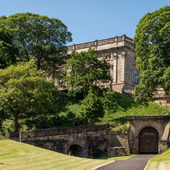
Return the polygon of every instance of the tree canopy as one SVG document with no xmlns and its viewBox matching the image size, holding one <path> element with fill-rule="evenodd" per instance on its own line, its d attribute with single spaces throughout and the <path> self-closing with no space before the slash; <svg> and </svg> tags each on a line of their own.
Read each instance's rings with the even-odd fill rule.
<svg viewBox="0 0 170 170">
<path fill-rule="evenodd" d="M 72 51 L 71 55 L 71 59 L 67 61 L 66 69 L 68 70 L 67 73 L 66 77 L 64 79 L 66 84 L 69 85 L 71 91 L 72 90 L 76 95 L 76 93 L 81 92 L 85 94 L 86 95 L 89 89 L 89 87 L 96 86 L 98 81 L 101 80 L 110 80 L 110 75 L 107 74 L 108 69 L 109 71 L 110 65 L 104 60 L 98 60 L 97 57 L 96 53 L 94 49 L 89 48 L 88 52 L 83 52 L 83 51 L 79 53 L 76 51 Z"/>
<path fill-rule="evenodd" d="M 36 69 L 33 62 L 27 62 L 29 63 L 19 64 L 16 66 L 12 65 L 5 69 L 0 71 L 0 104 L 1 102 L 0 109 L 0 118 L 5 119 L 13 120 L 15 123 L 15 131 L 19 131 L 19 126 L 22 121 L 20 120 L 27 120 L 31 118 L 36 118 L 40 114 L 40 118 L 51 113 L 55 113 L 57 106 L 54 102 L 57 95 L 57 90 L 55 86 L 53 81 L 47 81 L 44 76 L 40 73 L 40 71 Z"/>
<path fill-rule="evenodd" d="M 67 29 L 67 28 L 59 19 L 51 18 L 45 16 L 41 16 L 37 14 L 27 13 L 18 13 L 7 17 L 5 16 L 0 17 L 0 29 L 9 34 L 9 36 L 13 37 L 13 44 L 18 50 L 17 61 L 27 62 L 33 59 L 35 62 L 37 69 L 43 70 L 48 74 L 55 76 L 59 75 L 60 71 L 60 65 L 64 64 L 67 51 L 66 43 L 72 41 L 71 34 Z"/>
<path fill-rule="evenodd" d="M 137 67 L 140 71 L 139 77 L 141 78 L 140 85 L 136 86 L 134 95 L 137 101 L 148 101 L 152 99 L 153 95 L 157 88 L 163 88 L 166 94 L 170 96 L 170 82 L 169 78 L 170 72 L 170 6 L 166 6 L 151 13 L 147 13 L 139 22 L 137 26 L 136 33 L 134 38 L 134 42 L 136 45 L 136 53 L 138 57 L 136 61 Z"/>
<path fill-rule="evenodd" d="M 103 104 L 101 100 L 101 99 L 96 92 L 97 91 L 94 91 L 92 87 L 90 87 L 87 95 L 81 103 L 81 114 L 83 117 L 84 118 L 89 120 L 91 124 L 92 122 L 93 124 L 92 120 L 93 121 L 97 118 L 104 116 L 104 111 Z"/>
<path fill-rule="evenodd" d="M 13 37 L 6 32 L 2 29 L 0 31 L 0 69 L 3 69 L 7 67 L 12 64 L 15 64 L 16 62 L 16 60 L 18 52 L 17 48 L 14 46 L 13 41 Z"/>
</svg>

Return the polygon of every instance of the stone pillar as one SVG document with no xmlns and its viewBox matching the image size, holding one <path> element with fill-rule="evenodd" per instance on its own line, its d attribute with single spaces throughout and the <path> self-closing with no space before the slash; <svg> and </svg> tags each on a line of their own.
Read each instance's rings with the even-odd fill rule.
<svg viewBox="0 0 170 170">
<path fill-rule="evenodd" d="M 118 36 L 115 36 L 115 42 L 118 42 Z"/>
<path fill-rule="evenodd" d="M 124 82 L 125 82 L 125 75 L 126 67 L 125 69 L 126 63 L 125 65 L 126 61 L 125 63 L 126 53 L 124 52 L 121 53 L 122 61 L 122 74 L 121 79 L 122 77 L 121 81 Z"/>
<path fill-rule="evenodd" d="M 98 44 L 98 40 L 95 40 L 95 50 L 97 50 Z"/>
<path fill-rule="evenodd" d="M 113 53 L 113 83 L 117 83 L 117 53 Z"/>
<path fill-rule="evenodd" d="M 73 44 L 73 50 L 75 50 L 76 46 L 76 44 Z"/>
<path fill-rule="evenodd" d="M 126 35 L 127 34 L 123 34 L 122 36 L 122 40 L 125 41 Z"/>
</svg>

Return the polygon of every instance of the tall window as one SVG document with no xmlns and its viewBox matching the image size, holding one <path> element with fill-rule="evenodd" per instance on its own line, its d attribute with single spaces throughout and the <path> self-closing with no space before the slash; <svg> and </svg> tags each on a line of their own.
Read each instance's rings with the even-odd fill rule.
<svg viewBox="0 0 170 170">
<path fill-rule="evenodd" d="M 138 75 L 138 71 L 136 70 L 134 70 L 134 83 L 138 83 L 138 77 L 137 79 Z"/>
</svg>

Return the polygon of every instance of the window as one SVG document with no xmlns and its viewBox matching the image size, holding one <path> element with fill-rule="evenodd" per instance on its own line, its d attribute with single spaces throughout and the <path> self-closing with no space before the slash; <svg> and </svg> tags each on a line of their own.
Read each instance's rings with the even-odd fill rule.
<svg viewBox="0 0 170 170">
<path fill-rule="evenodd" d="M 63 87 L 64 83 L 63 82 L 63 78 L 60 78 L 59 81 L 59 86 L 62 87 Z"/>
<path fill-rule="evenodd" d="M 136 70 L 134 70 L 134 83 L 138 83 L 138 77 L 137 79 L 138 75 L 138 71 Z"/>
<path fill-rule="evenodd" d="M 108 70 L 107 73 L 109 76 L 111 74 L 110 70 Z"/>
</svg>

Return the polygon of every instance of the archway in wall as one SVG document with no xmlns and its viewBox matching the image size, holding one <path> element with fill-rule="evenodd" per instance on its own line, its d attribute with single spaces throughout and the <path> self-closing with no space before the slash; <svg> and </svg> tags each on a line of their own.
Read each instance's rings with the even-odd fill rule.
<svg viewBox="0 0 170 170">
<path fill-rule="evenodd" d="M 84 150 L 80 145 L 74 144 L 70 146 L 68 152 L 68 154 L 73 156 L 84 157 Z"/>
<path fill-rule="evenodd" d="M 157 130 L 151 127 L 147 127 L 143 129 L 142 129 L 140 133 L 139 134 L 139 153 L 142 154 L 157 154 L 158 152 L 158 134 Z"/>
</svg>

